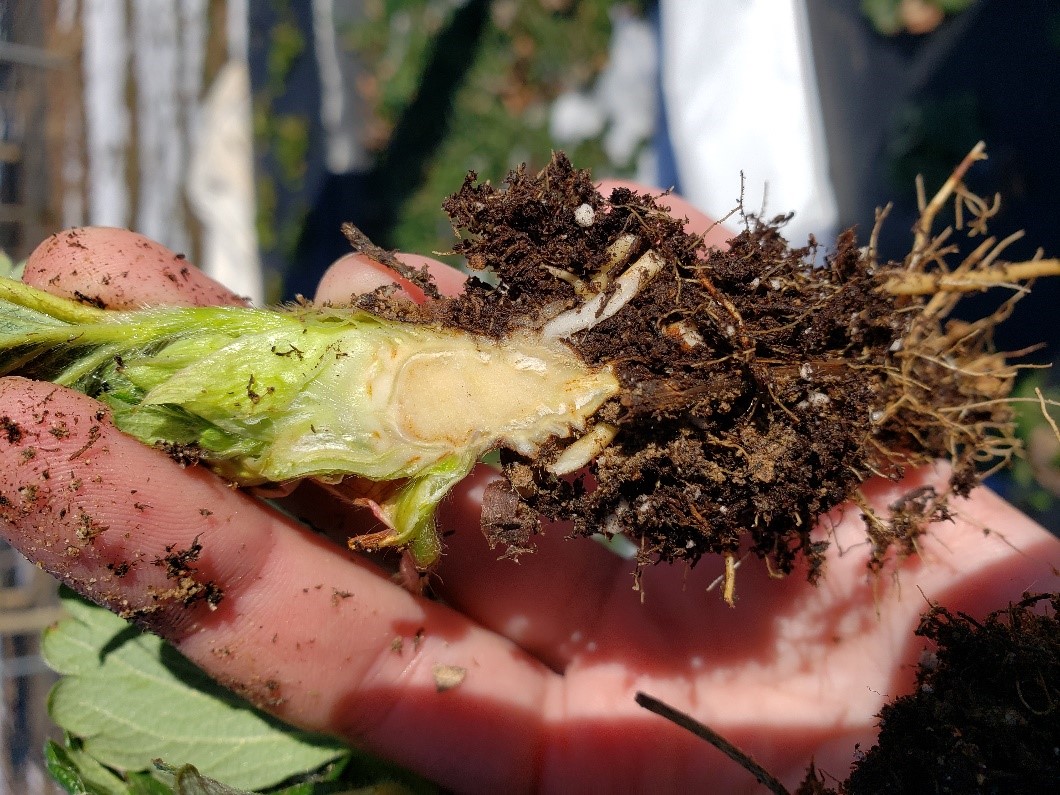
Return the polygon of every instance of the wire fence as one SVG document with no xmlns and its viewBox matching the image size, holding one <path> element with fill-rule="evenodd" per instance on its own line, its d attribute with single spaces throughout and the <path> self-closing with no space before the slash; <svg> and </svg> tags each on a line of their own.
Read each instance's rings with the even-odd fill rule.
<svg viewBox="0 0 1060 795">
<path fill-rule="evenodd" d="M 62 71 L 67 61 L 62 55 L 46 47 L 45 3 L 27 3 L 14 0 L 0 0 L 0 247 L 16 260 L 26 256 L 31 248 L 55 225 L 53 182 L 49 167 L 49 142 L 55 118 L 47 100 L 54 75 Z"/>
</svg>

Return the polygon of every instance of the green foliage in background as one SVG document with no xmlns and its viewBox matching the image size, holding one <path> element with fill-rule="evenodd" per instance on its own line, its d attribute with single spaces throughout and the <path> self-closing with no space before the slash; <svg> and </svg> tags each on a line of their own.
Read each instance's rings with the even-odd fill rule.
<svg viewBox="0 0 1060 795">
<path fill-rule="evenodd" d="M 373 158 L 368 184 L 378 218 L 377 228 L 368 230 L 382 246 L 426 253 L 448 250 L 454 238 L 440 207 L 442 200 L 459 187 L 468 169 L 496 182 L 525 161 L 531 168 L 542 167 L 559 144 L 548 132 L 552 101 L 564 91 L 589 89 L 607 61 L 614 13 L 643 14 L 646 3 L 594 0 L 364 0 L 358 17 L 344 20 L 336 30 L 339 47 L 356 58 L 361 71 L 356 89 L 366 113 L 362 139 Z M 315 143 L 312 128 L 288 114 L 290 82 L 299 68 L 308 69 L 314 57 L 307 31 L 298 29 L 294 6 L 287 0 L 273 0 L 269 5 L 276 21 L 271 31 L 260 33 L 267 45 L 265 86 L 257 86 L 254 100 L 256 147 L 267 155 L 268 169 L 258 177 L 258 232 L 262 250 L 293 259 L 315 186 L 306 185 L 305 161 Z M 600 175 L 629 175 L 633 163 L 608 163 L 598 139 L 565 148 L 576 162 Z"/>
<path fill-rule="evenodd" d="M 0 249 L 0 276 L 15 279 L 21 279 L 24 268 L 25 262 L 15 263 L 6 252 Z"/>
<path fill-rule="evenodd" d="M 1017 505 L 1040 516 L 1051 511 L 1056 507 L 1060 492 L 1060 442 L 1050 418 L 1055 422 L 1060 413 L 1060 387 L 1050 382 L 1048 370 L 1035 370 L 1019 379 L 1013 392 L 1013 405 L 1018 437 L 1024 442 L 1025 454 L 1014 460 L 1009 473 L 1012 483 L 1012 492 L 1006 496 Z"/>
<path fill-rule="evenodd" d="M 265 251 L 281 251 L 288 255 L 293 253 L 307 208 L 304 201 L 296 212 L 286 211 L 286 218 L 279 215 L 277 195 L 281 188 L 295 194 L 303 187 L 310 144 L 308 119 L 302 115 L 276 111 L 275 104 L 287 90 L 289 80 L 300 59 L 311 57 L 305 35 L 295 20 L 289 0 L 273 1 L 278 19 L 270 28 L 260 34 L 266 36 L 264 86 L 259 87 L 253 101 L 253 124 L 255 141 L 259 152 L 267 153 L 275 168 L 258 174 L 256 181 L 256 225 L 260 247 Z"/>
<path fill-rule="evenodd" d="M 367 4 L 368 24 L 347 32 L 346 39 L 363 56 L 372 76 L 366 97 L 374 112 L 373 130 L 382 153 L 396 141 L 403 115 L 415 103 L 429 110 L 421 95 L 433 68 L 447 57 L 471 59 L 447 110 L 448 122 L 436 147 L 396 215 L 389 245 L 411 251 L 446 251 L 453 235 L 439 209 L 442 199 L 458 187 L 469 168 L 487 180 L 500 181 L 509 170 L 525 162 L 533 169 L 542 167 L 559 144 L 549 135 L 550 104 L 564 91 L 588 88 L 607 61 L 615 3 L 608 0 L 551 0 L 482 2 L 486 19 L 475 41 L 460 42 L 461 15 L 471 17 L 475 1 L 463 4 L 445 0 L 378 0 Z M 575 162 L 600 174 L 628 173 L 632 164 L 609 164 L 597 139 L 567 150 Z M 400 167 L 393 157 L 389 167 Z M 635 12 L 634 3 L 625 10 Z"/>
<path fill-rule="evenodd" d="M 922 177 L 926 186 L 941 186 L 953 171 L 953 164 L 960 163 L 965 155 L 978 141 L 989 139 L 979 101 L 975 95 L 967 92 L 959 92 L 908 103 L 899 108 L 891 123 L 885 154 L 895 195 L 901 195 L 915 185 L 917 177 Z"/>
<path fill-rule="evenodd" d="M 880 34 L 890 36 L 897 35 L 907 30 L 907 19 L 906 14 L 910 12 L 909 6 L 922 5 L 936 10 L 944 16 L 951 16 L 961 13 L 974 4 L 977 0 L 917 0 L 913 3 L 908 0 L 862 0 L 861 5 L 862 12 Z"/>
<path fill-rule="evenodd" d="M 419 183 L 397 214 L 390 244 L 407 251 L 445 251 L 452 241 L 452 232 L 440 210 L 441 201 L 459 186 L 468 170 L 475 170 L 481 178 L 499 181 L 512 169 L 526 162 L 532 170 L 545 166 L 553 150 L 561 147 L 549 134 L 550 103 L 565 90 L 587 88 L 606 62 L 611 30 L 609 10 L 614 3 L 603 0 L 589 0 L 581 2 L 493 2 L 471 65 L 453 99 L 447 130 L 432 158 L 426 164 Z M 598 173 L 627 173 L 631 164 L 608 164 L 597 139 L 567 150 L 573 161 Z M 381 94 L 378 113 L 389 124 L 404 105 L 402 99 L 392 87 Z M 400 79 L 394 85 L 404 87 L 413 81 Z M 396 1 L 385 5 L 425 5 Z M 415 67 L 412 62 L 403 68 L 412 74 Z"/>
</svg>

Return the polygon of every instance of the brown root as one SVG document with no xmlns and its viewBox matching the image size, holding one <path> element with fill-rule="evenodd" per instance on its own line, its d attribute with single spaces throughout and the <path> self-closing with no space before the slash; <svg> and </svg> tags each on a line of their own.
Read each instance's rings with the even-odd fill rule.
<svg viewBox="0 0 1060 795">
<path fill-rule="evenodd" d="M 973 292 L 999 287 L 1006 287 L 1017 290 L 1022 289 L 1020 284 L 1039 278 L 1060 275 L 1060 259 L 1053 258 L 1026 261 L 976 269 L 962 273 L 908 273 L 890 277 L 882 288 L 893 295 L 928 295 L 951 292 Z"/>
</svg>

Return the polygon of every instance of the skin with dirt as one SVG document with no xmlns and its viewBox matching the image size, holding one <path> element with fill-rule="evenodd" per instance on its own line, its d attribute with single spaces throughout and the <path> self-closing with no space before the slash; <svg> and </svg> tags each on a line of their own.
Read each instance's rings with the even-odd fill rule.
<svg viewBox="0 0 1060 795">
<path fill-rule="evenodd" d="M 565 340 L 590 367 L 614 367 L 622 392 L 597 412 L 592 422 L 607 429 L 603 449 L 577 474 L 555 474 L 564 447 L 558 441 L 533 458 L 501 450 L 506 480 L 486 494 L 483 522 L 487 536 L 514 556 L 530 548 L 541 518 L 572 521 L 574 535 L 624 534 L 639 546 L 639 562 L 688 561 L 716 552 L 731 558 L 748 550 L 785 574 L 803 557 L 813 580 L 819 575 L 825 543 L 810 537 L 818 517 L 847 501 L 862 503 L 877 567 L 892 548 L 909 555 L 928 522 L 946 517 L 949 495 L 964 495 L 978 480 L 983 461 L 1007 458 L 1015 448 L 1009 409 L 1003 401 L 1015 372 L 990 347 L 990 331 L 1009 309 L 974 324 L 944 323 L 955 299 L 897 295 L 883 286 L 897 274 L 920 271 L 915 262 L 881 264 L 846 231 L 822 258 L 816 243 L 792 249 L 782 236 L 783 216 L 767 221 L 748 216 L 727 250 L 708 249 L 651 196 L 617 188 L 607 198 L 598 193 L 588 172 L 575 169 L 562 154 L 538 175 L 515 170 L 503 190 L 469 177 L 444 205 L 461 237 L 455 248 L 475 270 L 491 272 L 498 287 L 471 278 L 463 295 L 414 306 L 379 293 L 362 298 L 362 306 L 380 314 L 412 322 L 439 322 L 500 339 L 522 328 L 547 329 L 560 316 L 600 295 L 597 313 Z M 875 474 L 898 480 L 909 468 L 942 457 L 952 460 L 951 493 L 911 493 L 885 517 L 874 514 L 859 498 L 858 486 Z M 609 317 L 606 300 L 620 291 L 620 275 L 654 252 L 663 266 L 640 274 L 635 296 Z"/>
</svg>

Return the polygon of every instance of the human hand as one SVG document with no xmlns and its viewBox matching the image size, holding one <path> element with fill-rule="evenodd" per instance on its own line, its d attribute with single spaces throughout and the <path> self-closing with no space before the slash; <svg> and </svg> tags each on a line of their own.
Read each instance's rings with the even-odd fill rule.
<svg viewBox="0 0 1060 795">
<path fill-rule="evenodd" d="M 477 529 L 481 494 L 493 473 L 479 468 L 445 502 L 439 520 L 451 534 L 434 581 L 442 602 L 420 599 L 397 587 L 374 560 L 357 557 L 198 468 L 186 469 L 110 427 L 93 401 L 50 385 L 11 378 L 0 381 L 0 491 L 3 534 L 30 557 L 85 594 L 120 611 L 155 607 L 151 592 L 172 587 L 152 560 L 200 542 L 199 577 L 224 589 L 217 610 L 169 604 L 140 618 L 217 679 L 294 724 L 342 737 L 460 791 L 755 790 L 751 776 L 697 739 L 635 705 L 633 695 L 642 690 L 696 717 L 745 749 L 790 786 L 800 780 L 810 759 L 837 776 L 845 776 L 855 743 L 871 744 L 875 714 L 886 700 L 908 690 L 919 647 L 911 632 L 929 599 L 976 616 L 1016 598 L 1025 590 L 1056 590 L 1060 543 L 983 488 L 957 505 L 957 520 L 933 527 L 919 555 L 878 580 L 870 579 L 858 510 L 837 511 L 820 524 L 833 543 L 823 584 L 811 588 L 798 573 L 778 582 L 751 559 L 739 569 L 735 610 L 706 590 L 721 568 L 707 559 L 692 571 L 662 565 L 644 573 L 641 595 L 633 590 L 632 565 L 590 541 L 564 541 L 562 528 L 551 527 L 522 562 L 498 561 Z M 30 259 L 26 280 L 53 291 L 97 297 L 107 304 L 236 302 L 236 298 L 152 243 L 115 230 L 88 230 L 52 239 Z M 338 300 L 393 279 L 377 266 L 353 256 L 339 262 L 321 283 L 319 298 Z M 313 493 L 294 493 L 291 502 L 323 526 L 353 532 L 363 519 Z M 455 666 L 467 672 L 457 687 L 439 691 L 436 666 Z M 899 492 L 891 484 L 875 483 L 865 490 L 882 507 Z M 919 472 L 901 488 L 945 480 L 942 470 Z M 442 291 L 458 286 L 456 274 L 436 269 Z M 132 562 L 124 577 L 114 570 Z"/>
</svg>

